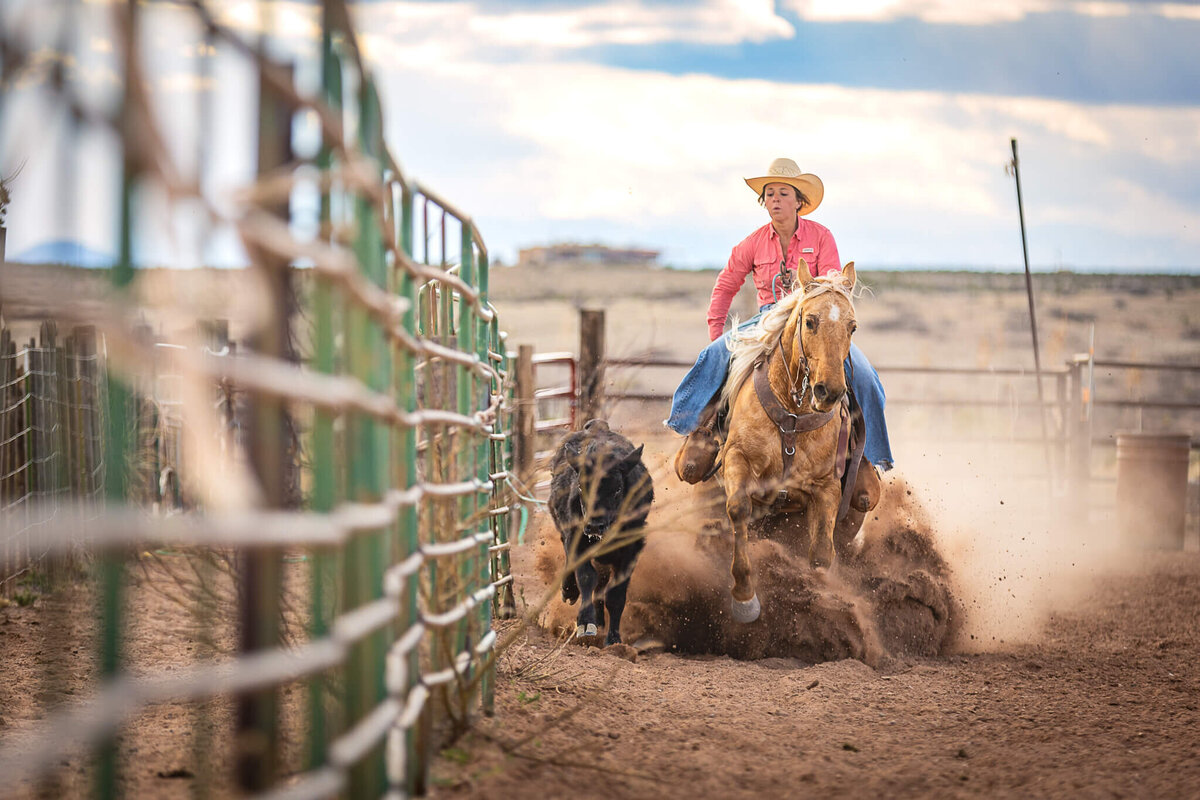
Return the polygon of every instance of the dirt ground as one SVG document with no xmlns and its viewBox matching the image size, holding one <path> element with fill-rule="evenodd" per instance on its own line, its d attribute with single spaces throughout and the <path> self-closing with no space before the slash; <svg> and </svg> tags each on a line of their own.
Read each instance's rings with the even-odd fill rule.
<svg viewBox="0 0 1200 800">
<path fill-rule="evenodd" d="M 754 550 L 765 614 L 746 638 L 716 636 L 735 624 L 724 620 L 728 542 L 720 533 L 694 548 L 710 509 L 706 495 L 666 482 L 663 443 L 649 440 L 660 498 L 646 550 L 635 574 L 623 628 L 632 647 L 604 650 L 555 636 L 575 611 L 556 598 L 527 628 L 515 620 L 498 624 L 512 643 L 500 659 L 494 718 L 480 718 L 475 730 L 443 749 L 432 767 L 432 798 L 572 797 L 778 797 L 803 795 L 849 797 L 1194 797 L 1200 779 L 1200 554 L 1193 539 L 1178 552 L 1108 551 L 1072 572 L 1070 561 L 1028 566 L 1034 580 L 1021 583 L 1021 558 L 1001 564 L 978 586 L 969 585 L 972 562 L 907 492 L 906 480 L 892 478 L 887 499 L 903 508 L 866 529 L 877 543 L 907 532 L 949 556 L 940 570 L 930 552 L 904 551 L 906 584 L 861 581 L 871 559 L 851 559 L 823 578 L 762 542 Z M 92 689 L 94 623 L 87 589 L 0 607 L 0 743 L 10 746 L 52 707 L 86 696 Z M 134 719 L 120 738 L 127 797 L 190 797 L 202 781 L 213 797 L 233 796 L 222 767 L 228 758 L 232 708 L 222 699 L 200 709 L 176 702 L 159 706 Z M 168 554 L 146 554 L 134 570 L 127 649 L 135 671 L 182 667 L 207 652 L 231 646 L 229 621 L 218 618 L 207 630 L 162 592 L 177 585 L 165 575 L 179 560 Z M 536 606 L 560 556 L 545 514 L 536 516 L 514 558 L 519 602 L 524 611 Z M 91 782 L 85 756 L 65 750 L 56 779 L 39 787 L 27 783 L 11 797 L 84 797 Z M 301 765 L 305 733 L 294 725 L 306 694 L 302 684 L 284 688 L 284 772 Z M 936 595 L 915 590 L 913 559 L 955 592 L 947 620 L 936 621 Z M 1002 598 L 1001 613 L 1022 619 L 1018 629 L 988 621 L 980 597 Z M 1027 602 L 1040 581 L 1072 584 L 1072 591 Z M 736 658 L 708 650 L 759 647 Z"/>
<path fill-rule="evenodd" d="M 434 797 L 494 798 L 518 796 L 627 797 L 1089 797 L 1195 797 L 1200 781 L 1200 670 L 1196 663 L 1200 598 L 1200 554 L 1183 554 L 1147 554 L 1130 559 L 1126 568 L 1100 577 L 1078 604 L 1051 614 L 1038 641 L 992 652 L 900 658 L 876 669 L 852 658 L 814 665 L 780 657 L 746 663 L 723 656 L 640 655 L 634 664 L 600 651 L 570 645 L 552 656 L 553 639 L 533 632 L 504 658 L 496 715 L 443 756 L 436 768 Z"/>
<path fill-rule="evenodd" d="M 634 441 L 645 441 L 657 498 L 623 627 L 629 647 L 608 651 L 559 638 L 575 614 L 548 586 L 561 553 L 546 515 L 534 514 L 523 543 L 513 550 L 518 604 L 530 623 L 499 622 L 511 645 L 500 657 L 495 715 L 443 750 L 434 765 L 430 792 L 435 797 L 1195 797 L 1200 786 L 1200 551 L 1193 527 L 1182 552 L 1118 549 L 1109 506 L 1066 520 L 1057 491 L 1012 468 L 1010 452 L 980 441 L 954 448 L 951 434 L 980 429 L 978 414 L 953 413 L 954 432 L 936 428 L 938 414 L 897 403 L 888 407 L 900 469 L 890 479 L 884 509 L 866 528 L 861 547 L 826 576 L 812 573 L 794 541 L 759 541 L 753 548 L 764 618 L 741 628 L 727 618 L 729 534 L 713 522 L 713 494 L 680 484 L 666 466 L 677 442 L 654 426 L 662 408 L 612 409 Z M 713 274 L 663 271 L 606 276 L 551 269 L 542 273 L 496 270 L 493 299 L 509 332 L 509 344 L 534 343 L 539 352 L 577 349 L 579 307 L 603 307 L 609 312 L 609 355 L 688 358 L 705 342 L 700 320 Z M 1030 366 L 1023 286 L 992 276 L 869 276 L 875 292 L 858 301 L 861 333 L 855 337 L 876 363 L 956 366 Z M 1098 356 L 1194 362 L 1200 337 L 1200 278 L 1083 280 L 1060 286 L 1039 277 L 1044 362 L 1056 365 L 1085 347 L 1095 321 Z M 0 750 L 21 740 L 49 708 L 84 697 L 94 688 L 93 605 L 88 592 L 0 602 Z M 163 704 L 132 721 L 122 739 L 127 794 L 133 797 L 189 797 L 204 783 L 211 796 L 230 796 L 229 783 L 216 777 L 228 757 L 231 707 Z M 126 643 L 134 670 L 172 669 L 229 647 L 228 620 L 207 633 L 155 587 L 168 586 L 169 553 L 138 581 Z M 41 796 L 84 797 L 90 784 L 86 758 L 65 752 L 56 782 L 40 787 Z M 284 772 L 302 764 L 305 732 L 291 724 L 304 701 L 305 686 L 286 686 Z M 11 268 L 0 282 L 6 318 L 36 321 L 41 311 Z M 1152 396 L 1161 388 L 1150 374 L 1100 389 Z M 680 374 L 636 375 L 631 387 L 649 390 L 672 386 Z M 889 398 L 902 399 L 926 387 L 889 377 Z M 217 309 L 196 313 L 217 317 L 229 291 L 201 291 Z M 996 378 L 995 397 L 1018 391 Z M 16 797 L 37 796 L 39 787 L 25 784 Z"/>
<path fill-rule="evenodd" d="M 520 796 L 729 798 L 733 797 L 1194 797 L 1200 782 L 1200 553 L 1191 539 L 1181 552 L 1122 550 L 1094 531 L 1089 549 L 1072 541 L 1064 557 L 1052 548 L 1019 549 L 1028 524 L 996 508 L 997 531 L 976 529 L 971 535 L 1001 540 L 979 545 L 983 555 L 972 559 L 944 526 L 944 510 L 893 476 L 884 502 L 900 509 L 867 522 L 863 554 L 821 577 L 760 541 L 753 552 L 765 612 L 741 637 L 713 636 L 710 629 L 738 626 L 722 619 L 728 586 L 728 536 L 712 536 L 712 564 L 674 540 L 695 544 L 706 498 L 666 476 L 660 464 L 647 548 L 636 570 L 622 629 L 629 647 L 600 648 L 559 636 L 576 611 L 556 598 L 529 626 L 502 624 L 514 642 L 501 659 L 494 716 L 442 753 L 434 768 L 432 795 L 439 798 L 496 798 Z M 519 598 L 534 606 L 562 553 L 544 514 L 514 554 Z M 931 544 L 949 560 L 894 546 L 900 540 Z M 936 597 L 920 574 L 951 590 L 950 602 L 939 608 Z M 877 581 L 881 552 L 889 557 L 892 581 Z M 711 616 L 708 634 L 697 634 L 697 614 Z"/>
<path fill-rule="evenodd" d="M 85 565 L 54 589 L 47 585 L 25 585 L 13 596 L 0 599 L 0 756 L 9 757 L 30 743 L 32 734 L 57 713 L 85 701 L 96 692 L 99 644 L 96 585 Z M 237 629 L 228 561 L 194 559 L 179 550 L 141 551 L 126 563 L 125 620 L 122 641 L 124 669 L 136 676 L 161 676 L 234 655 Z M 234 702 L 226 695 L 202 703 L 170 702 L 153 705 L 128 718 L 118 735 L 118 789 L 129 798 L 236 797 L 230 765 L 233 759 Z M 0 774 L 0 799 L 95 797 L 95 763 L 90 753 L 65 740 L 53 771 L 41 782 Z M 305 683 L 283 684 L 278 695 L 281 731 L 280 772 L 285 775 L 302 771 L 307 733 L 300 726 L 308 693 Z M 290 556 L 284 565 L 284 618 L 295 624 L 295 610 L 304 606 L 304 564 L 301 556 Z"/>
</svg>

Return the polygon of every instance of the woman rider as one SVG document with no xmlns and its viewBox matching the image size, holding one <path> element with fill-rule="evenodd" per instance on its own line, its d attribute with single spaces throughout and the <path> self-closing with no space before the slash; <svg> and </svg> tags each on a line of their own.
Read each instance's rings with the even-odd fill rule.
<svg viewBox="0 0 1200 800">
<path fill-rule="evenodd" d="M 711 344 L 705 348 L 674 394 L 668 428 L 689 436 L 676 460 L 676 469 L 682 479 L 694 484 L 711 476 L 717 453 L 713 429 L 717 415 L 717 396 L 727 374 L 730 359 L 729 340 L 723 329 L 730 304 L 748 275 L 752 274 L 758 294 L 759 314 L 739 326 L 739 330 L 757 323 L 759 316 L 792 290 L 792 277 L 801 263 L 814 278 L 842 268 L 833 236 L 826 227 L 804 218 L 818 207 L 823 197 L 823 184 L 816 175 L 803 173 L 792 159 L 779 158 L 772 162 L 765 176 L 745 179 L 769 215 L 771 220 L 734 247 L 726 267 L 719 274 L 712 292 L 707 318 Z M 864 459 L 884 472 L 893 466 L 884 414 L 885 395 L 878 375 L 860 349 L 852 343 L 845 367 L 852 390 L 863 411 L 866 428 Z"/>
</svg>

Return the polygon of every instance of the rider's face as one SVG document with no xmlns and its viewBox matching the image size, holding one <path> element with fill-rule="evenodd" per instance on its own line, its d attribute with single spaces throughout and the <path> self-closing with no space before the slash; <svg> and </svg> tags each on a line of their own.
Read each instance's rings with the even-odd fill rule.
<svg viewBox="0 0 1200 800">
<path fill-rule="evenodd" d="M 771 183 L 764 186 L 763 203 L 774 223 L 783 223 L 794 221 L 800 208 L 800 202 L 796 191 L 791 185 L 780 183 Z"/>
</svg>

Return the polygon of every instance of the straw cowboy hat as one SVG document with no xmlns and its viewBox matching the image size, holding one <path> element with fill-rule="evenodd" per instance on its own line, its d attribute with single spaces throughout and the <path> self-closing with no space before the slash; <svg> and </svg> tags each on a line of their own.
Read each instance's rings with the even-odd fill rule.
<svg viewBox="0 0 1200 800">
<path fill-rule="evenodd" d="M 777 158 L 771 164 L 765 176 L 744 179 L 747 184 L 756 194 L 761 196 L 765 186 L 770 183 L 783 183 L 791 186 L 803 194 L 809 201 L 798 211 L 801 216 L 810 214 L 819 206 L 823 198 L 823 184 L 820 178 L 814 174 L 803 173 L 793 160 L 786 158 Z"/>
</svg>

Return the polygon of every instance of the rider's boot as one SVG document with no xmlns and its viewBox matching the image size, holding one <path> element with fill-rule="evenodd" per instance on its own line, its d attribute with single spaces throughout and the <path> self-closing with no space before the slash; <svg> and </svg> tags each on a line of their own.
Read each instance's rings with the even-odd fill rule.
<svg viewBox="0 0 1200 800">
<path fill-rule="evenodd" d="M 882 489 L 881 478 L 875 466 L 863 456 L 857 473 L 851 497 L 850 506 L 856 510 L 864 513 L 873 510 L 878 504 Z"/>
<path fill-rule="evenodd" d="M 674 463 L 675 471 L 680 479 L 690 484 L 695 484 L 708 479 L 715 473 L 715 466 L 722 443 L 722 439 L 719 435 L 718 418 L 719 404 L 715 403 L 704 409 L 699 426 L 686 437 L 675 457 Z"/>
</svg>

